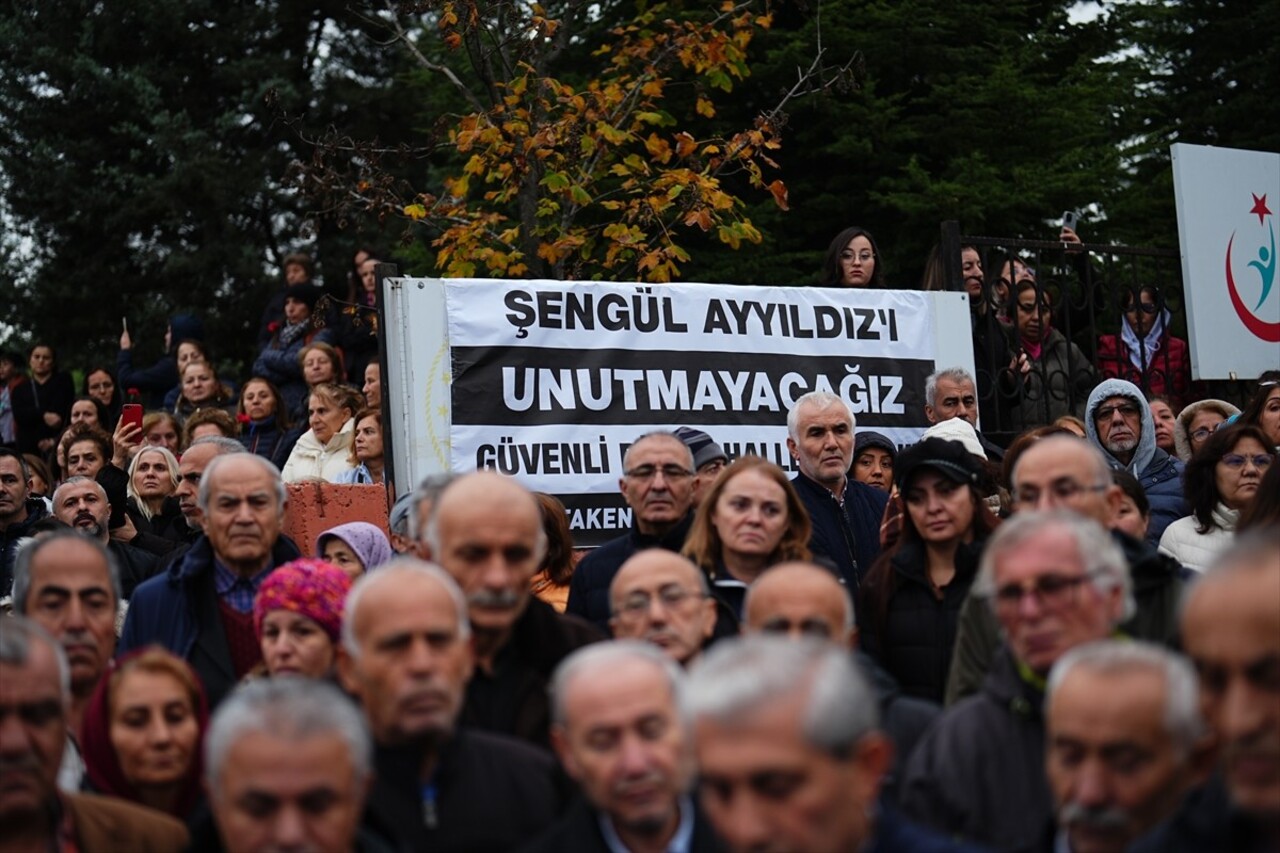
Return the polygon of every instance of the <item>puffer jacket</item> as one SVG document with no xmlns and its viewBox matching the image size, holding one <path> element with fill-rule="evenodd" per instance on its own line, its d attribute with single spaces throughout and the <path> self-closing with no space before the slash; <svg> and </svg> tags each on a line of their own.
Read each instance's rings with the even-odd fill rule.
<svg viewBox="0 0 1280 853">
<path fill-rule="evenodd" d="M 1159 542 L 1159 550 L 1189 568 L 1202 572 L 1206 570 L 1221 553 L 1231 545 L 1240 513 L 1218 502 L 1211 514 L 1214 524 L 1207 532 L 1202 533 L 1198 531 L 1199 523 L 1193 515 L 1176 520 L 1166 528 Z"/>
<path fill-rule="evenodd" d="M 1157 544 L 1166 527 L 1189 512 L 1182 485 L 1183 463 L 1156 446 L 1154 423 L 1148 404 L 1136 385 L 1121 379 L 1108 379 L 1098 384 L 1089 396 L 1084 419 L 1088 440 L 1102 451 L 1111 469 L 1126 470 L 1138 479 L 1150 503 L 1151 515 L 1146 539 L 1153 545 Z M 1139 410 L 1141 423 L 1138 443 L 1131 459 L 1127 465 L 1114 457 L 1103 446 L 1097 432 L 1093 414 L 1107 399 L 1116 396 L 1122 396 L 1133 400 Z"/>
<path fill-rule="evenodd" d="M 938 718 L 910 756 L 900 788 L 903 811 L 913 819 L 954 837 L 988 845 L 1000 851 L 1037 851 L 1052 821 L 1053 805 L 1045 774 L 1045 731 L 1042 690 L 1019 675 L 1017 664 L 1008 648 L 1001 648 L 980 692 L 949 709 Z"/>
<path fill-rule="evenodd" d="M 886 613 L 880 614 L 872 603 L 877 597 L 871 584 L 880 569 L 874 570 L 863 591 L 863 601 L 859 609 L 861 646 L 898 682 L 904 694 L 941 704 L 943 700 L 961 608 L 975 577 L 983 542 L 961 545 L 956 554 L 956 572 L 953 580 L 936 595 L 927 576 L 927 554 L 921 542 L 906 542 L 890 560 L 893 586 Z"/>
<path fill-rule="evenodd" d="M 299 438 L 282 471 L 282 479 L 287 483 L 311 479 L 319 479 L 335 483 L 338 476 L 354 467 L 349 460 L 354 433 L 354 418 L 349 418 L 340 430 L 332 436 L 326 444 L 321 445 L 313 430 L 309 429 Z"/>
<path fill-rule="evenodd" d="M 1240 410 L 1235 406 L 1225 401 L 1217 399 L 1202 399 L 1188 405 L 1177 413 L 1174 426 L 1174 438 L 1177 457 L 1184 462 L 1189 461 L 1192 455 L 1191 442 L 1189 433 L 1190 425 L 1196 414 L 1204 409 L 1210 409 L 1219 412 L 1225 420 L 1240 414 Z"/>
</svg>

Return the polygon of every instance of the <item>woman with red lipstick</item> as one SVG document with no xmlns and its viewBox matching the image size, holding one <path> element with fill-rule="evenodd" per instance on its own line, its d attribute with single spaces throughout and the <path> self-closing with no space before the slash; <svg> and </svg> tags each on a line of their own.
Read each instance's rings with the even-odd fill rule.
<svg viewBox="0 0 1280 853">
<path fill-rule="evenodd" d="M 202 807 L 202 740 L 209 721 L 206 700 L 199 679 L 184 661 L 159 647 L 146 647 L 116 661 L 100 681 L 86 709 L 81 735 L 88 787 L 98 793 L 119 797 L 190 822 L 205 813 Z"/>
<path fill-rule="evenodd" d="M 905 694 L 942 704 L 960 610 L 975 577 L 982 546 L 999 522 L 984 503 L 979 487 L 983 471 L 979 461 L 960 442 L 931 437 L 899 453 L 895 465 L 895 481 L 905 501 L 904 527 L 898 544 L 874 563 L 863 585 L 858 617 L 862 646 L 898 681 Z"/>
<path fill-rule="evenodd" d="M 290 674 L 313 678 L 328 678 L 333 671 L 345 600 L 352 583 L 350 577 L 338 567 L 317 559 L 298 559 L 278 568 L 262 582 L 254 602 L 254 624 L 268 676 Z"/>
</svg>

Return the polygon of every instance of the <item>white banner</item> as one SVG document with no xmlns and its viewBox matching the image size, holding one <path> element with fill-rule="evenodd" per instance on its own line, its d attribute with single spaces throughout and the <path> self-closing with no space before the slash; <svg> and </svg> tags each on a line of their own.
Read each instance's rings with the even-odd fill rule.
<svg viewBox="0 0 1280 853">
<path fill-rule="evenodd" d="M 1280 288 L 1277 284 L 1277 210 L 1280 206 L 1280 154 L 1181 144 L 1172 145 L 1175 187 L 1193 379 L 1254 378 L 1264 371 L 1280 367 Z"/>
<path fill-rule="evenodd" d="M 387 289 L 389 378 L 384 393 L 406 398 L 405 417 L 393 417 L 397 485 L 401 490 L 434 470 L 494 469 L 519 478 L 529 488 L 557 495 L 566 505 L 577 545 L 599 544 L 629 526 L 631 518 L 619 492 L 623 454 L 645 432 L 691 426 L 707 431 L 731 458 L 754 453 L 796 471 L 786 447 L 786 415 L 798 397 L 815 389 L 839 394 L 852 405 L 859 429 L 879 430 L 901 445 L 914 442 L 925 427 L 923 380 L 939 366 L 973 366 L 967 302 L 963 294 L 686 284 L 657 286 L 586 282 L 392 279 Z"/>
</svg>

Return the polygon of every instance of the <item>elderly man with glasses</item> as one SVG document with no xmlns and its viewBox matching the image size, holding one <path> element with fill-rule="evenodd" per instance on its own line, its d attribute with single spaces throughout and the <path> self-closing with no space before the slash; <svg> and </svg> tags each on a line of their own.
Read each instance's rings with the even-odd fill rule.
<svg viewBox="0 0 1280 853">
<path fill-rule="evenodd" d="M 1182 487 L 1183 463 L 1156 446 L 1154 420 L 1141 389 L 1129 382 L 1118 379 L 1109 379 L 1100 383 L 1090 394 L 1086 407 L 1085 425 L 1088 439 L 1103 451 L 1109 468 L 1126 470 L 1139 480 L 1151 506 L 1151 519 L 1146 539 L 1154 545 L 1158 543 L 1165 528 L 1175 520 L 1189 514 Z"/>
<path fill-rule="evenodd" d="M 1073 436 L 1055 435 L 1038 440 L 1019 457 L 1011 477 L 1015 513 L 1056 509 L 1069 510 L 1094 521 L 1110 531 L 1112 541 L 1119 546 L 1128 566 L 1137 607 L 1121 628 L 1129 636 L 1171 646 L 1177 637 L 1177 608 L 1185 585 L 1194 574 L 1144 540 L 1138 540 L 1115 528 L 1123 493 L 1112 481 L 1107 460 L 1097 446 Z M 946 696 L 948 706 L 978 690 L 994 658 L 1000 642 L 998 622 L 986 604 L 971 593 L 961 611 Z"/>
<path fill-rule="evenodd" d="M 600 546 L 581 560 L 573 575 L 566 612 L 587 619 L 604 631 L 609 630 L 610 608 L 609 589 L 614 577 L 626 561 L 641 550 L 655 547 L 679 553 L 693 520 L 694 481 L 695 471 L 693 453 L 676 433 L 659 431 L 642 435 L 628 448 L 624 458 L 624 473 L 618 485 L 632 513 L 632 527 L 628 532 Z"/>
<path fill-rule="evenodd" d="M 615 638 L 643 640 L 659 647 L 667 657 L 681 666 L 687 667 L 696 659 L 715 632 L 718 605 L 711 594 L 706 576 L 696 565 L 683 556 L 654 547 L 634 555 L 620 569 L 610 587 L 611 610 L 610 627 Z"/>
<path fill-rule="evenodd" d="M 1004 850 L 1035 850 L 1050 828 L 1054 810 L 1045 775 L 1045 727 L 1042 709 L 1046 677 L 1057 660 L 1076 647 L 1109 637 L 1134 608 L 1129 568 L 1120 549 L 1102 526 L 1073 512 L 1021 513 L 999 528 L 984 551 L 974 589 L 988 603 L 999 622 L 1005 640 L 979 692 L 948 709 L 934 724 L 908 761 L 901 788 L 906 814 L 949 834 Z"/>
</svg>

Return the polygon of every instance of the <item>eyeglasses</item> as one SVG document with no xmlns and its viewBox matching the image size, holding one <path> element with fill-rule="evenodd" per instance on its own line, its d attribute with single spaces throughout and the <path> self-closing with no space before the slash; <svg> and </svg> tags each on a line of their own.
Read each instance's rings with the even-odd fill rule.
<svg viewBox="0 0 1280 853">
<path fill-rule="evenodd" d="M 1024 599 L 1029 596 L 1033 598 L 1041 609 L 1058 612 L 1074 603 L 1077 587 L 1096 576 L 1098 572 L 1089 572 L 1084 574 L 1071 576 L 1051 574 L 1044 576 L 1027 585 L 1012 583 L 999 587 L 994 594 L 995 606 L 998 611 L 1005 613 L 1014 613 L 1020 608 Z"/>
<path fill-rule="evenodd" d="M 1243 468 L 1246 462 L 1250 462 L 1257 468 L 1261 470 L 1267 469 L 1272 463 L 1273 457 L 1267 454 L 1244 455 L 1232 453 L 1224 455 L 1220 458 L 1220 462 L 1229 468 L 1236 469 Z"/>
<path fill-rule="evenodd" d="M 1113 416 L 1117 411 L 1126 419 L 1134 418 L 1138 416 L 1140 410 L 1136 405 L 1127 403 L 1101 407 L 1095 413 L 1095 422 L 1103 422 L 1111 420 Z"/>
<path fill-rule="evenodd" d="M 856 259 L 863 263 L 868 263 L 875 257 L 873 252 L 865 251 L 859 253 L 855 253 L 850 251 L 842 251 L 840 258 L 843 261 L 850 261 Z"/>
<path fill-rule="evenodd" d="M 702 593 L 693 592 L 675 584 L 668 584 L 657 589 L 656 598 L 667 611 L 677 610 L 686 601 L 692 599 L 701 599 L 705 597 Z M 623 598 L 618 609 L 621 616 L 632 619 L 648 612 L 654 599 L 654 595 L 647 591 L 635 591 Z"/>
<path fill-rule="evenodd" d="M 664 466 L 643 465 L 624 472 L 625 477 L 639 481 L 646 481 L 654 479 L 660 473 L 666 480 L 678 480 L 694 476 L 693 472 L 674 464 L 662 465 Z"/>
<path fill-rule="evenodd" d="M 1083 492 L 1103 492 L 1111 486 L 1108 482 L 1089 486 L 1083 485 L 1069 478 L 1064 478 L 1051 483 L 1047 491 L 1056 503 L 1066 503 Z M 1016 504 L 1035 505 L 1039 503 L 1043 492 L 1040 488 L 1031 486 L 1023 486 L 1014 490 L 1013 497 Z"/>
<path fill-rule="evenodd" d="M 1192 439 L 1198 442 L 1202 442 L 1207 440 L 1212 435 L 1221 427 L 1228 423 L 1224 420 L 1212 426 L 1206 426 L 1198 428 L 1190 434 Z"/>
</svg>

